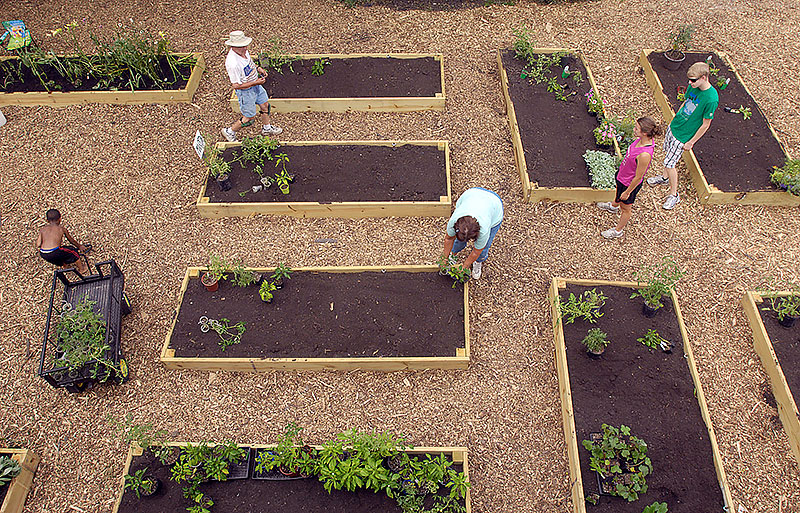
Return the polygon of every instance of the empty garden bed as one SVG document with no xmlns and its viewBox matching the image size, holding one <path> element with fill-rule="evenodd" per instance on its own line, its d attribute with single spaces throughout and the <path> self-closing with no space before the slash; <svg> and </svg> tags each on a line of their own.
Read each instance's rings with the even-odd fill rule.
<svg viewBox="0 0 800 513">
<path fill-rule="evenodd" d="M 200 282 L 201 267 L 188 269 L 183 281 L 176 318 L 166 338 L 161 359 L 168 369 L 182 369 L 256 371 L 274 369 L 314 370 L 337 369 L 394 370 L 432 368 L 452 369 L 468 367 L 469 356 L 468 283 L 452 288 L 453 280 L 439 275 L 437 266 L 392 266 L 388 267 L 324 267 L 295 269 L 283 288 L 275 292 L 271 303 L 262 302 L 257 284 L 239 288 L 222 279 L 216 292 L 209 292 Z M 227 318 L 231 324 L 245 322 L 240 343 L 220 349 L 220 337 L 213 331 L 202 333 L 199 323 L 202 317 L 218 320 Z M 254 269 L 267 275 L 274 269 Z"/>
<path fill-rule="evenodd" d="M 788 156 L 786 149 L 724 52 L 689 52 L 679 70 L 673 71 L 665 68 L 663 53 L 644 49 L 640 56 L 640 63 L 665 120 L 671 121 L 682 102 L 677 98 L 678 88 L 688 86 L 687 72 L 690 65 L 711 57 L 713 66 L 720 71 L 710 76 L 711 83 L 718 89 L 719 104 L 709 129 L 690 152 L 684 152 L 683 159 L 702 203 L 731 203 L 800 206 L 800 198 L 778 188 L 769 182 L 773 166 L 783 166 Z M 738 110 L 740 106 L 751 110 L 747 120 L 741 113 L 725 112 L 725 107 Z M 728 79 L 730 83 L 723 90 L 717 83 Z"/>
<path fill-rule="evenodd" d="M 443 58 L 441 54 L 306 54 L 297 56 L 297 60 L 282 66 L 279 73 L 262 61 L 261 65 L 267 70 L 268 76 L 264 85 L 270 97 L 270 104 L 274 112 L 303 112 L 307 111 L 328 112 L 363 111 L 388 112 L 401 112 L 445 109 Z M 240 112 L 238 102 L 234 93 L 230 98 L 231 108 L 236 112 Z"/>
<path fill-rule="evenodd" d="M 670 513 L 723 512 L 723 507 L 732 503 L 716 440 L 675 293 L 662 298 L 663 305 L 651 319 L 642 314 L 642 299 L 630 299 L 636 283 L 554 278 L 550 291 L 553 312 L 556 359 L 571 477 L 573 506 L 575 513 L 641 513 L 644 507 L 656 501 L 667 503 Z M 590 467 L 590 452 L 582 444 L 601 430 L 604 424 L 629 427 L 632 435 L 645 441 L 653 472 L 645 476 L 648 488 L 633 503 L 618 497 L 602 495 L 597 474 Z M 579 295 L 591 289 L 606 296 L 600 318 L 591 323 L 581 318 L 569 324 L 561 315 L 563 302 L 572 294 Z M 600 357 L 591 358 L 582 342 L 592 328 L 607 333 L 609 344 Z M 636 339 L 644 337 L 649 329 L 655 329 L 659 336 L 675 345 L 671 350 L 668 345 L 651 349 Z M 619 464 L 624 468 L 622 477 L 628 480 L 630 468 L 624 459 Z M 596 505 L 586 502 L 586 498 L 598 500 Z"/>
</svg>

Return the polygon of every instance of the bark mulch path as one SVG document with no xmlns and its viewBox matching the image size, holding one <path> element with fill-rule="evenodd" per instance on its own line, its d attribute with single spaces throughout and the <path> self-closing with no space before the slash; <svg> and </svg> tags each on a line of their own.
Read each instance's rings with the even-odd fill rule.
<svg viewBox="0 0 800 513">
<path fill-rule="evenodd" d="M 632 289 L 612 286 L 585 287 L 568 284 L 561 295 L 564 299 L 571 293 L 578 295 L 588 289 L 595 288 L 607 296 L 602 317 L 593 324 L 580 320 L 564 325 L 564 332 L 584 492 L 586 496 L 599 491 L 596 476 L 589 466 L 590 454 L 580 443 L 589 439 L 589 433 L 600 432 L 603 423 L 618 427 L 623 424 L 631 428 L 631 433 L 646 441 L 654 472 L 646 477 L 649 490 L 632 503 L 618 497 L 601 497 L 596 506 L 587 505 L 587 511 L 594 513 L 640 513 L 644 506 L 656 501 L 668 503 L 670 513 L 689 513 L 721 510 L 723 503 L 717 480 L 709 436 L 694 391 L 694 384 L 682 348 L 682 340 L 675 309 L 670 300 L 665 298 L 664 305 L 652 319 L 642 315 L 642 298 L 630 299 Z M 610 344 L 598 360 L 590 359 L 581 343 L 590 328 L 598 328 L 607 333 Z M 672 354 L 650 349 L 636 340 L 645 335 L 648 329 L 655 329 L 662 337 L 675 345 Z"/>
<path fill-rule="evenodd" d="M 693 63 L 706 60 L 709 55 L 713 56 L 714 66 L 720 68 L 719 75 L 730 78 L 730 84 L 722 91 L 716 85 L 717 77 L 709 77 L 719 95 L 719 104 L 709 129 L 693 149 L 707 182 L 726 192 L 766 190 L 778 190 L 768 179 L 773 166 L 783 166 L 786 156 L 785 152 L 770 130 L 765 114 L 728 66 L 713 52 L 697 53 L 687 52 L 685 61 L 677 71 L 666 70 L 662 64 L 663 54 L 654 52 L 647 58 L 661 81 L 664 93 L 668 98 L 674 112 L 682 105 L 677 99 L 677 86 L 689 86 L 686 76 L 688 69 Z M 751 117 L 745 121 L 741 114 L 725 112 L 724 107 L 736 109 L 740 106 L 750 107 Z"/>
</svg>

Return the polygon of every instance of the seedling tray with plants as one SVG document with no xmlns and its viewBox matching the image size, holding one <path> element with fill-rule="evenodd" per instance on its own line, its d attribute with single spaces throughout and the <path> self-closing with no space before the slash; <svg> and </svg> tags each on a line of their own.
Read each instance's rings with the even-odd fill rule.
<svg viewBox="0 0 800 513">
<path fill-rule="evenodd" d="M 662 305 L 651 318 L 644 315 L 642 298 L 630 298 L 637 290 L 637 283 L 571 279 L 553 278 L 549 293 L 554 321 L 555 354 L 572 486 L 571 495 L 575 513 L 641 513 L 644 507 L 655 502 L 668 503 L 669 513 L 724 512 L 723 507 L 732 504 L 730 492 L 704 395 L 676 296 L 672 287 L 660 300 Z M 632 447 L 645 446 L 646 455 L 623 454 L 618 460 L 601 459 L 595 463 L 604 473 L 600 481 L 591 464 L 592 454 L 584 441 L 597 442 L 591 433 L 601 433 Z M 602 481 L 606 490 L 617 490 L 617 483 L 636 483 L 635 476 L 643 477 L 646 486 L 626 497 L 631 491 L 624 487 L 619 496 L 605 496 L 598 483 Z M 570 321 L 570 304 L 589 296 L 603 298 Z M 589 342 L 598 336 L 603 342 L 592 346 Z M 589 354 L 589 348 L 601 354 Z"/>
<path fill-rule="evenodd" d="M 198 197 L 197 206 L 199 214 L 204 217 L 245 216 L 256 214 L 271 214 L 301 217 L 338 217 L 353 218 L 399 216 L 448 216 L 451 210 L 450 159 L 448 141 L 304 141 L 300 142 L 281 142 L 277 148 L 270 151 L 269 157 L 256 163 L 244 159 L 242 143 L 217 143 L 216 148 L 221 159 L 230 166 L 229 181 L 223 188 L 212 175 L 211 167 Z M 286 156 L 286 171 L 295 177 L 282 192 L 278 184 L 269 182 L 282 170 L 278 157 L 281 153 Z M 244 142 L 263 141 L 267 139 L 258 137 Z"/>
<path fill-rule="evenodd" d="M 270 104 L 273 112 L 341 112 L 352 111 L 401 112 L 435 110 L 445 110 L 444 64 L 442 54 L 397 54 L 308 54 L 286 57 L 279 72 L 264 59 L 260 63 L 268 73 L 265 86 L 270 96 Z M 229 99 L 233 112 L 240 112 L 235 92 Z"/>
<path fill-rule="evenodd" d="M 127 364 L 123 356 L 120 342 L 122 317 L 130 312 L 130 306 L 124 292 L 124 274 L 114 259 L 95 264 L 96 274 L 84 276 L 73 269 L 58 269 L 54 274 L 50 300 L 39 367 L 39 375 L 54 387 L 63 388 L 72 393 L 83 391 L 97 383 L 111 380 L 120 383 L 128 379 Z"/>
<path fill-rule="evenodd" d="M 702 203 L 726 204 L 730 203 L 793 206 L 800 205 L 800 196 L 792 195 L 769 181 L 774 167 L 781 167 L 790 159 L 788 151 L 724 52 L 688 52 L 679 69 L 673 71 L 665 68 L 663 53 L 645 48 L 640 55 L 640 62 L 655 99 L 666 121 L 671 121 L 682 102 L 678 97 L 678 87 L 687 87 L 687 72 L 690 65 L 711 58 L 711 64 L 718 70 L 709 77 L 719 94 L 719 104 L 709 129 L 691 151 L 683 153 L 683 159 Z"/>
<path fill-rule="evenodd" d="M 245 269 L 261 273 L 261 285 L 235 286 L 233 276 L 218 282 L 216 291 L 209 292 L 200 281 L 203 268 L 189 268 L 183 280 L 175 319 L 166 337 L 160 359 L 168 369 L 228 370 L 235 371 L 354 369 L 390 371 L 408 369 L 464 369 L 470 360 L 469 335 L 468 283 L 461 284 L 439 275 L 437 266 L 419 265 L 414 266 L 358 267 L 297 267 L 280 290 L 267 291 L 272 302 L 264 302 L 260 294 L 274 268 Z M 209 319 L 219 322 L 227 319 L 226 329 L 217 330 Z M 238 337 L 236 342 L 221 344 L 222 337 Z M 202 323 L 203 319 L 213 328 L 205 332 Z"/>
<path fill-rule="evenodd" d="M 530 202 L 545 201 L 584 202 L 609 201 L 613 199 L 613 190 L 592 188 L 586 162 L 583 156 L 586 150 L 600 150 L 596 143 L 594 132 L 598 127 L 598 119 L 587 111 L 586 94 L 590 92 L 599 98 L 599 91 L 589 65 L 578 50 L 551 48 L 528 48 L 528 52 L 535 58 L 563 53 L 557 63 L 544 70 L 545 77 L 564 87 L 562 92 L 553 91 L 547 79 L 538 84 L 530 75 L 531 69 L 526 60 L 515 56 L 515 50 L 498 50 L 497 58 L 517 169 L 521 180 L 524 198 Z M 619 156 L 618 142 L 614 140 L 610 151 Z M 603 118 L 606 114 L 601 102 L 598 117 Z"/>
<path fill-rule="evenodd" d="M 770 306 L 774 301 L 779 302 L 784 298 L 796 297 L 797 292 L 786 291 L 769 293 L 752 291 L 748 291 L 741 300 L 752 330 L 754 346 L 770 380 L 779 415 L 788 436 L 790 445 L 796 460 L 800 463 L 800 413 L 798 409 L 797 399 L 800 395 L 800 321 L 788 327 L 784 326 Z"/>
<path fill-rule="evenodd" d="M 22 513 L 27 496 L 31 488 L 34 475 L 40 460 L 39 456 L 26 449 L 0 448 L 0 513 Z M 7 458 L 13 461 L 8 462 Z"/>
</svg>

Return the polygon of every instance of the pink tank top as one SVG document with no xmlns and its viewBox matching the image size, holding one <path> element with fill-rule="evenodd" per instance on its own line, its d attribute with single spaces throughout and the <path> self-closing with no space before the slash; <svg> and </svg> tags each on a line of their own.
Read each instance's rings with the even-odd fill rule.
<svg viewBox="0 0 800 513">
<path fill-rule="evenodd" d="M 636 175 L 637 162 L 636 159 L 640 153 L 649 153 L 652 157 L 655 146 L 652 144 L 647 146 L 637 147 L 640 140 L 638 137 L 629 147 L 617 173 L 617 178 L 625 187 L 630 186 Z"/>
</svg>

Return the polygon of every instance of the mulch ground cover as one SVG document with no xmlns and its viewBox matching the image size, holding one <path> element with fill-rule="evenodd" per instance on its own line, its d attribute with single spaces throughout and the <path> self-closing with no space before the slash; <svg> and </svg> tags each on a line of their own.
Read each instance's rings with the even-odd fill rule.
<svg viewBox="0 0 800 513">
<path fill-rule="evenodd" d="M 581 61 L 573 55 L 568 55 L 568 65 L 571 72 L 580 71 L 585 80 L 577 87 L 571 79 L 561 79 L 561 66 L 552 66 L 550 71 L 562 85 L 567 84 L 576 94 L 569 96 L 566 101 L 558 100 L 552 92 L 548 92 L 546 83 L 537 84 L 530 79 L 520 77 L 526 63 L 514 57 L 513 51 L 503 51 L 502 62 L 508 76 L 509 93 L 513 103 L 530 179 L 541 187 L 590 187 L 591 185 L 583 154 L 587 149 L 600 150 L 595 141 L 593 130 L 598 127 L 597 119 L 588 113 L 585 104 L 585 94 L 591 89 L 586 70 Z"/>
<path fill-rule="evenodd" d="M 293 73 L 286 65 L 280 73 L 267 68 L 268 75 L 265 86 L 270 96 L 276 98 L 344 98 L 367 97 L 429 97 L 442 92 L 440 63 L 431 57 L 407 59 L 394 58 L 361 57 L 341 59 L 333 58 L 329 59 L 322 75 L 311 74 L 315 59 L 303 59 L 292 64 Z"/>
<path fill-rule="evenodd" d="M 377 493 L 364 489 L 353 492 L 339 490 L 325 491 L 321 482 L 315 476 L 307 479 L 291 479 L 267 480 L 250 478 L 224 481 L 212 481 L 200 485 L 200 489 L 214 500 L 213 512 L 257 513 L 278 511 L 288 513 L 369 513 L 378 512 L 393 513 L 402 511 L 395 501 L 383 493 Z M 163 465 L 147 450 L 142 456 L 135 457 L 130 465 L 130 475 L 143 468 L 151 469 L 148 473 L 161 480 L 161 488 L 151 497 L 138 499 L 129 491 L 123 494 L 118 513 L 180 512 L 190 505 L 182 496 L 182 486 L 170 480 L 170 467 Z M 454 464 L 453 468 L 459 472 L 463 470 L 462 466 Z M 251 460 L 251 476 L 254 464 Z"/>
<path fill-rule="evenodd" d="M 99 80 L 93 77 L 83 79 L 78 87 L 60 75 L 52 65 L 44 64 L 39 67 L 40 72 L 49 83 L 48 87 L 50 92 L 93 91 L 110 91 L 117 90 L 122 91 L 131 90 L 127 83 L 128 76 L 124 75 L 111 81 L 108 87 L 98 88 Z M 3 88 L 2 93 L 29 92 L 45 92 L 49 90 L 44 87 L 37 76 L 31 72 L 30 68 L 22 68 L 22 80 L 20 81 L 13 75 L 13 81 Z M 192 70 L 191 66 L 179 65 L 175 83 L 167 86 L 166 89 L 181 89 L 185 87 Z M 166 57 L 160 57 L 158 65 L 160 72 L 159 76 L 172 80 L 174 75 L 167 62 Z M 140 91 L 151 90 L 162 90 L 150 78 L 144 77 L 134 90 Z M 6 74 L 0 70 L 0 85 L 6 80 Z"/>
<path fill-rule="evenodd" d="M 706 60 L 709 55 L 713 56 L 713 64 L 720 69 L 719 75 L 730 79 L 730 84 L 722 91 L 716 85 L 717 77 L 711 76 L 711 82 L 719 94 L 719 105 L 714 115 L 714 119 L 706 133 L 695 146 L 693 150 L 707 182 L 724 192 L 767 190 L 779 190 L 769 182 L 769 174 L 773 166 L 783 166 L 786 156 L 785 151 L 770 131 L 768 122 L 762 110 L 722 59 L 715 52 L 687 53 L 685 61 L 677 71 L 668 70 L 663 65 L 662 53 L 653 52 L 647 57 L 662 84 L 664 94 L 668 97 L 672 110 L 676 112 L 682 103 L 677 100 L 677 86 L 689 86 L 686 73 L 693 63 Z M 752 115 L 746 121 L 741 114 L 723 111 L 725 106 L 736 110 L 741 106 L 750 108 Z"/>
<path fill-rule="evenodd" d="M 641 513 L 643 507 L 655 501 L 667 502 L 671 513 L 688 513 L 720 511 L 723 503 L 716 475 L 710 441 L 694 391 L 694 384 L 683 354 L 683 343 L 674 307 L 669 299 L 652 319 L 642 315 L 642 298 L 630 299 L 632 289 L 612 286 L 587 287 L 568 284 L 560 296 L 565 299 L 573 292 L 577 295 L 590 288 L 596 288 L 608 297 L 602 311 L 603 315 L 594 325 L 581 320 L 563 325 L 584 491 L 585 496 L 598 492 L 597 476 L 589 467 L 590 453 L 582 447 L 581 441 L 589 439 L 589 433 L 600 431 L 603 423 L 618 427 L 622 424 L 631 427 L 631 433 L 646 441 L 654 472 L 645 478 L 650 489 L 637 501 L 629 502 L 622 498 L 602 496 L 596 506 L 586 504 L 589 513 Z M 585 337 L 588 329 L 597 327 L 607 333 L 610 344 L 599 360 L 590 359 L 580 341 Z M 652 328 L 676 346 L 671 354 L 649 349 L 636 340 Z"/>
<path fill-rule="evenodd" d="M 251 186 L 260 184 L 259 177 L 253 170 L 256 164 L 247 162 L 231 162 L 240 151 L 235 147 L 224 150 L 222 157 L 231 164 L 232 189 L 223 192 L 214 178 L 208 177 L 206 185 L 206 193 L 211 203 L 224 202 L 316 202 L 401 201 L 439 201 L 440 196 L 446 196 L 447 190 L 444 152 L 433 146 L 420 146 L 408 144 L 396 147 L 341 144 L 343 145 L 282 146 L 273 153 L 286 153 L 290 159 L 286 171 L 296 176 L 288 195 L 282 194 L 276 185 L 255 193 L 251 192 Z M 277 170 L 274 162 L 266 161 L 261 164 L 265 176 L 273 175 Z M 247 193 L 243 196 L 239 195 L 243 191 Z"/>
<path fill-rule="evenodd" d="M 796 322 L 791 328 L 782 327 L 772 312 L 759 309 L 759 313 L 770 340 L 790 389 L 796 401 L 800 400 L 800 322 Z"/>
<path fill-rule="evenodd" d="M 268 305 L 260 299 L 257 286 L 237 287 L 223 280 L 216 292 L 208 292 L 198 279 L 191 279 L 184 296 L 171 341 L 177 357 L 320 357 L 455 356 L 455 349 L 465 345 L 463 295 L 463 286 L 452 287 L 452 280 L 431 272 L 388 272 L 334 273 L 294 272 Z M 218 345 L 218 338 L 215 332 L 201 333 L 198 321 L 201 316 L 217 319 L 228 318 L 232 324 L 243 320 L 246 324 L 246 332 L 242 335 L 240 344 L 229 346 L 223 353 Z"/>
</svg>

